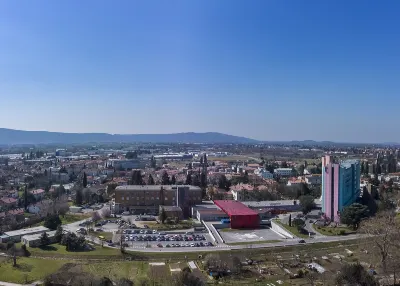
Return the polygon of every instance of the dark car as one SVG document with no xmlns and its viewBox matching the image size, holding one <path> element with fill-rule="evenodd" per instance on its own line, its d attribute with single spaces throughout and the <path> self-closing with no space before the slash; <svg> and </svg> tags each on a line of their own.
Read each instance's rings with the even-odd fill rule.
<svg viewBox="0 0 400 286">
<path fill-rule="evenodd" d="M 298 243 L 306 243 L 306 241 L 304 240 L 299 240 Z"/>
</svg>

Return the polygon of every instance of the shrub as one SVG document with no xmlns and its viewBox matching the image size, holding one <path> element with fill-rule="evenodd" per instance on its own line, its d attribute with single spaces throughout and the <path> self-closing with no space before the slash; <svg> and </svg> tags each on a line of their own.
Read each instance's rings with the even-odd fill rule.
<svg viewBox="0 0 400 286">
<path fill-rule="evenodd" d="M 339 233 L 339 235 L 345 235 L 346 233 L 346 231 L 344 230 L 340 230 Z"/>
</svg>

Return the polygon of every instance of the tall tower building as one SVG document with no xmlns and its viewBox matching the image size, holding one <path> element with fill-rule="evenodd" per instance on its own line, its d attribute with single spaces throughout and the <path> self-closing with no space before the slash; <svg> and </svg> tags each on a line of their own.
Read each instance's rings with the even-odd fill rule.
<svg viewBox="0 0 400 286">
<path fill-rule="evenodd" d="M 360 162 L 357 160 L 349 160 L 338 163 L 330 156 L 326 156 L 322 158 L 322 210 L 326 217 L 332 221 L 339 222 L 340 220 L 340 213 L 344 207 L 349 205 L 355 202 L 359 196 L 360 192 Z"/>
</svg>

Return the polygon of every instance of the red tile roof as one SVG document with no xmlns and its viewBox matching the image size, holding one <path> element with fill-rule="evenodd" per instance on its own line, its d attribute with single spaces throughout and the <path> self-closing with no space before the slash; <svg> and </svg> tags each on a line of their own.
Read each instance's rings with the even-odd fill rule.
<svg viewBox="0 0 400 286">
<path fill-rule="evenodd" d="M 33 195 L 40 194 L 44 193 L 45 191 L 42 189 L 38 189 L 36 190 L 32 190 L 31 192 Z"/>
<path fill-rule="evenodd" d="M 0 201 L 1 201 L 5 204 L 12 204 L 16 203 L 17 200 L 13 198 L 9 198 L 8 197 L 4 198 L 1 198 Z"/>
</svg>

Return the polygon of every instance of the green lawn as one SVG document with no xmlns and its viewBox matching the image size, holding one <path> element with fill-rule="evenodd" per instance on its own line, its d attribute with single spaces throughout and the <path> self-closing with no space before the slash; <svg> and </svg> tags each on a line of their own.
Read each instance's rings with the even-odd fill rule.
<svg viewBox="0 0 400 286">
<path fill-rule="evenodd" d="M 233 246 L 238 245 L 244 245 L 259 244 L 270 243 L 274 243 L 281 242 L 281 240 L 266 240 L 262 241 L 246 241 L 242 242 L 228 243 L 225 244 Z"/>
<path fill-rule="evenodd" d="M 17 267 L 13 267 L 11 261 L 0 264 L 0 281 L 10 282 L 23 284 L 27 283 L 31 283 L 42 279 L 46 276 L 57 271 L 57 270 L 68 261 L 58 260 L 52 260 L 29 258 L 24 257 L 22 258 L 18 258 L 17 263 Z"/>
<path fill-rule="evenodd" d="M 34 248 L 27 248 L 33 256 L 53 257 L 68 256 L 83 256 L 87 257 L 100 256 L 121 256 L 120 250 L 107 247 L 102 247 L 99 245 L 95 245 L 95 250 L 91 251 L 77 251 L 79 252 L 66 251 L 66 247 L 62 245 L 58 244 L 53 244 L 45 246 Z"/>
<path fill-rule="evenodd" d="M 325 227 L 313 226 L 314 230 L 324 235 L 329 236 L 333 236 L 344 235 L 353 234 L 357 232 L 345 227 Z"/>
<path fill-rule="evenodd" d="M 143 222 L 143 224 L 147 224 L 149 227 L 149 228 L 158 230 L 162 231 L 163 230 L 178 230 L 183 229 L 181 230 L 193 228 L 192 223 L 193 222 L 187 221 L 182 221 L 177 224 L 172 224 L 174 223 L 168 224 L 169 223 L 161 224 L 162 223 L 157 224 L 156 222 Z"/>
<path fill-rule="evenodd" d="M 91 215 L 85 214 L 67 214 L 63 216 L 60 216 L 60 218 L 62 222 L 62 224 L 68 224 L 89 218 L 91 217 Z"/>
<path fill-rule="evenodd" d="M 309 235 L 302 233 L 299 232 L 297 228 L 297 227 L 286 225 L 288 224 L 283 224 L 282 222 L 278 220 L 274 220 L 274 222 L 278 223 L 281 226 L 294 235 L 300 238 L 308 238 L 309 236 Z"/>
</svg>

